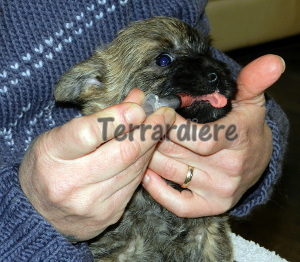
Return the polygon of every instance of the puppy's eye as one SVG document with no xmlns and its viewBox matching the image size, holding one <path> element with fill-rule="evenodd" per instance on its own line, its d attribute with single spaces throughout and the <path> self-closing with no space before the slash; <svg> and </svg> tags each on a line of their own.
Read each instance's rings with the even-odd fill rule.
<svg viewBox="0 0 300 262">
<path fill-rule="evenodd" d="M 211 83 L 213 83 L 217 81 L 218 79 L 218 75 L 216 73 L 212 72 L 208 74 L 208 81 Z"/>
<path fill-rule="evenodd" d="M 174 59 L 170 54 L 164 53 L 162 54 L 160 54 L 156 59 L 156 64 L 159 66 L 164 67 L 170 65 L 174 60 Z"/>
</svg>

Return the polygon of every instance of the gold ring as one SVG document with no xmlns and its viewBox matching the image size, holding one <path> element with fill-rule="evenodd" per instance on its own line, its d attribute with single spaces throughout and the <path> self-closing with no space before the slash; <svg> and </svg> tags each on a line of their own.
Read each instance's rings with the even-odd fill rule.
<svg viewBox="0 0 300 262">
<path fill-rule="evenodd" d="M 188 165 L 188 170 L 187 175 L 184 182 L 181 186 L 182 188 L 186 188 L 188 187 L 190 182 L 191 182 L 193 176 L 194 168 L 194 167 Z"/>
</svg>

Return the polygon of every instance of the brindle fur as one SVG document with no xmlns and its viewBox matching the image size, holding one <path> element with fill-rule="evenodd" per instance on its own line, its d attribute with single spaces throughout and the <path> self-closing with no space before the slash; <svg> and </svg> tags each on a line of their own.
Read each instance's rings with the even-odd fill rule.
<svg viewBox="0 0 300 262">
<path fill-rule="evenodd" d="M 133 23 L 128 27 L 120 32 L 116 38 L 108 45 L 96 51 L 92 57 L 74 67 L 61 78 L 55 90 L 55 97 L 57 101 L 77 103 L 83 107 L 83 113 L 89 114 L 121 101 L 131 89 L 138 88 L 147 93 L 154 93 L 162 96 L 180 93 L 187 93 L 191 95 L 209 94 L 217 90 L 230 100 L 234 97 L 236 88 L 228 70 L 224 64 L 212 58 L 209 47 L 209 39 L 193 28 L 183 22 L 173 18 L 163 17 L 157 17 Z M 142 262 L 148 261 L 163 262 L 225 262 L 233 261 L 231 242 L 228 235 L 230 231 L 226 216 L 219 216 L 188 219 L 177 217 L 155 202 L 140 186 L 133 197 L 120 221 L 113 225 L 90 242 L 90 246 L 96 261 L 103 262 L 111 261 Z M 206 102 L 197 102 L 191 106 L 177 111 L 185 117 L 196 120 L 201 123 L 212 121 L 224 116 L 231 108 L 230 102 L 223 108 L 216 109 Z M 159 67 L 155 62 L 156 57 L 162 53 L 169 53 L 174 57 L 174 61 L 169 67 Z M 218 81 L 210 84 L 207 75 L 212 72 L 218 73 Z"/>
</svg>

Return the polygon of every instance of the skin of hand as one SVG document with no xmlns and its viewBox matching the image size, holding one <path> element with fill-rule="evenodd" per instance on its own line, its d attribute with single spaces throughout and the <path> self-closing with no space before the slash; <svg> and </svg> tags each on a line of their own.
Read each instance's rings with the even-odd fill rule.
<svg viewBox="0 0 300 262">
<path fill-rule="evenodd" d="M 20 183 L 23 191 L 36 210 L 61 233 L 72 241 L 81 241 L 90 239 L 102 232 L 105 228 L 119 220 L 122 215 L 127 204 L 137 187 L 141 182 L 155 148 L 157 141 L 151 139 L 152 131 L 148 131 L 145 135 L 145 140 L 141 139 L 138 128 L 129 131 L 129 124 L 138 125 L 142 123 L 153 125 L 161 125 L 166 133 L 167 125 L 172 125 L 176 117 L 175 110 L 168 108 L 162 108 L 147 118 L 143 110 L 139 105 L 144 97 L 143 93 L 133 90 L 122 103 L 112 106 L 94 114 L 76 118 L 59 127 L 53 129 L 39 136 L 25 155 L 20 167 L 19 174 Z M 133 140 L 117 141 L 114 136 L 116 128 L 120 123 L 126 126 L 124 133 L 132 132 Z M 109 123 L 107 129 L 107 140 L 102 137 L 103 125 L 96 120 L 107 117 L 113 117 L 114 121 Z"/>
<path fill-rule="evenodd" d="M 237 139 L 230 141 L 220 131 L 218 141 L 211 139 L 207 141 L 180 141 L 176 135 L 174 130 L 170 130 L 169 139 L 162 142 L 158 147 L 153 156 L 143 181 L 143 185 L 156 201 L 178 216 L 183 217 L 197 217 L 221 214 L 232 208 L 249 188 L 257 182 L 270 161 L 272 149 L 272 134 L 265 120 L 265 100 L 263 92 L 275 82 L 285 70 L 285 64 L 282 58 L 274 55 L 265 55 L 255 60 L 242 69 L 237 79 L 238 93 L 231 112 L 223 118 L 208 125 L 212 128 L 216 124 L 228 126 L 232 124 L 236 126 Z M 163 178 L 182 185 L 188 172 L 188 165 L 195 167 L 192 179 L 187 189 L 180 192 L 168 185 Z M 174 125 L 186 124 L 186 120 L 177 115 Z M 197 123 L 197 132 L 203 125 Z"/>
</svg>

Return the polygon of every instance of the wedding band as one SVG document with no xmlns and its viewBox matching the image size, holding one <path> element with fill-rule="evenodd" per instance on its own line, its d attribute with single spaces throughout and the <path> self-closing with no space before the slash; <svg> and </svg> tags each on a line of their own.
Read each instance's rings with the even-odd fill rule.
<svg viewBox="0 0 300 262">
<path fill-rule="evenodd" d="M 181 186 L 182 188 L 186 188 L 188 187 L 190 182 L 191 182 L 193 176 L 194 168 L 194 167 L 188 165 L 188 170 L 187 175 L 184 182 Z"/>
</svg>

